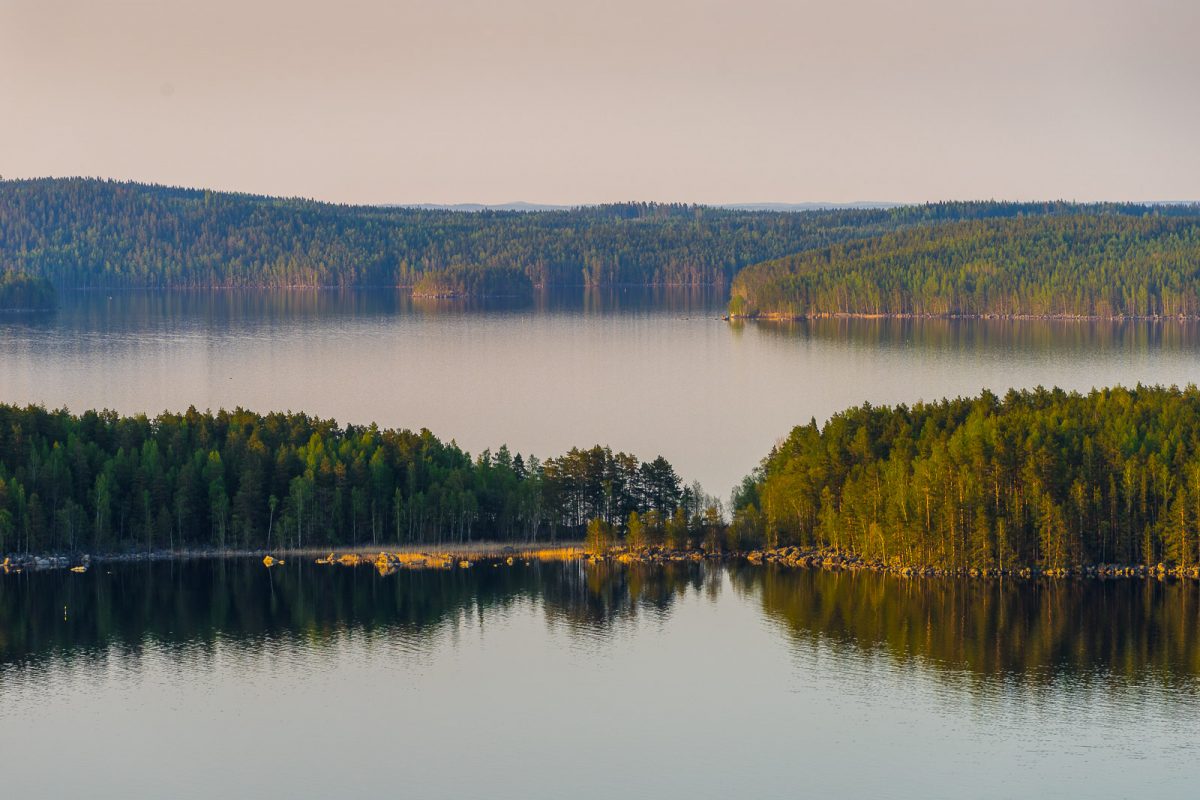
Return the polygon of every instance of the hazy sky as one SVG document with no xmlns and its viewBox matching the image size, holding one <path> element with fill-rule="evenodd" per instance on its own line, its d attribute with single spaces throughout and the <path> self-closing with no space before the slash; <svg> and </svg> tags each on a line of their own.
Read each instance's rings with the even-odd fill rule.
<svg viewBox="0 0 1200 800">
<path fill-rule="evenodd" d="M 356 202 L 591 202 L 634 199 L 715 202 L 955 198 L 1200 199 L 1200 4 L 1197 0 L 1007 0 L 659 2 L 655 0 L 409 0 L 122 2 L 99 0 L 0 0 L 0 174 L 9 177 L 83 174 Z"/>
</svg>

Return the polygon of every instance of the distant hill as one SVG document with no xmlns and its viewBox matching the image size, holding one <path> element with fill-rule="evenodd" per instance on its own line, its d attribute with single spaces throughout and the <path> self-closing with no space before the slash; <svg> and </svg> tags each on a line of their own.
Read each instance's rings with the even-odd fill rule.
<svg viewBox="0 0 1200 800">
<path fill-rule="evenodd" d="M 73 178 L 0 181 L 0 267 L 47 278 L 59 287 L 175 286 L 182 287 L 413 286 L 425 275 L 445 271 L 519 270 L 534 286 L 689 285 L 725 284 L 747 265 L 912 227 L 953 220 L 1073 213 L 1096 213 L 1108 207 L 1050 203 L 945 203 L 887 208 L 833 208 L 801 211 L 751 210 L 679 204 L 629 203 L 539 211 L 482 209 L 473 211 L 404 207 L 359 206 L 103 180 Z M 1128 213 L 1144 214 L 1147 207 L 1127 206 Z M 469 285 L 497 285 L 487 276 Z"/>
</svg>

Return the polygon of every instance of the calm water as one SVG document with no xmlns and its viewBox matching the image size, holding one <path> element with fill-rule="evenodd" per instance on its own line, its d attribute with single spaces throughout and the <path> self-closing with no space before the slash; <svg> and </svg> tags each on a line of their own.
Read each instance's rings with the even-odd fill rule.
<svg viewBox="0 0 1200 800">
<path fill-rule="evenodd" d="M 1051 585 L 935 580 L 709 565 L 617 568 L 555 563 L 377 575 L 370 567 L 350 569 L 295 562 L 269 571 L 253 560 L 103 566 L 81 576 L 65 572 L 0 576 L 0 749 L 7 797 L 305 797 L 368 796 L 541 798 L 546 797 L 1072 797 L 1189 796 L 1200 773 L 1200 590 L 1194 582 L 1064 582 Z"/>
<path fill-rule="evenodd" d="M 303 410 L 349 422 L 429 429 L 473 452 L 507 443 L 513 450 L 545 456 L 600 442 L 648 458 L 665 455 L 687 481 L 697 480 L 722 497 L 794 426 L 863 402 L 904 402 L 1041 384 L 1086 390 L 1096 384 L 1200 382 L 1200 326 L 1169 324 L 826 321 L 812 324 L 732 326 L 718 320 L 725 298 L 714 293 L 632 291 L 543 296 L 528 304 L 476 308 L 411 300 L 392 292 L 72 292 L 53 317 L 0 317 L 0 400 L 84 409 L 105 406 L 126 412 L 243 406 L 257 410 Z"/>
<path fill-rule="evenodd" d="M 894 577 L 699 565 L 621 570 L 554 564 L 393 575 L 296 563 L 270 571 L 251 561 L 206 561 L 0 576 L 0 786 L 11 797 L 324 797 L 372 793 L 421 797 L 956 797 L 1188 795 L 1200 777 L 1200 586 L 1194 583 L 1116 582 L 1038 584 L 901 580 Z M 666 455 L 685 477 L 724 495 L 792 426 L 862 402 L 898 402 L 1017 386 L 1200 382 L 1200 328 L 1175 324 L 872 322 L 731 326 L 717 319 L 724 299 L 710 294 L 624 292 L 540 297 L 530 304 L 459 307 L 375 292 L 174 293 L 69 293 L 55 315 L 0 317 L 0 400 L 130 412 L 241 405 L 259 410 L 301 409 L 347 421 L 431 429 L 473 451 L 502 444 L 545 456 L 598 441 L 647 457 Z"/>
</svg>

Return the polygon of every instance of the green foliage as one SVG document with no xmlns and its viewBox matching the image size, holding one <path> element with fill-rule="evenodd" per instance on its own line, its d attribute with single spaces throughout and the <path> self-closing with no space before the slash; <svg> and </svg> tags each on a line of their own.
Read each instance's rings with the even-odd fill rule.
<svg viewBox="0 0 1200 800">
<path fill-rule="evenodd" d="M 626 525 L 626 544 L 631 551 L 639 551 L 644 549 L 647 544 L 646 533 L 645 528 L 637 511 L 631 511 L 628 517 Z"/>
<path fill-rule="evenodd" d="M 604 520 L 598 517 L 589 521 L 586 530 L 585 545 L 589 553 L 593 555 L 601 555 L 607 552 L 613 540 L 613 533 L 612 526 Z"/>
<path fill-rule="evenodd" d="M 910 228 L 873 238 L 853 241 L 748 267 L 737 276 L 732 287 L 731 313 L 750 316 L 760 314 L 805 317 L 837 314 L 902 315 L 1095 316 L 1099 317 L 1200 316 L 1200 211 L 1194 207 L 1159 208 L 1153 213 L 1132 214 L 1138 207 L 1100 207 L 1093 213 L 966 221 Z"/>
<path fill-rule="evenodd" d="M 664 544 L 671 549 L 683 549 L 689 546 L 689 533 L 687 517 L 681 508 L 677 508 L 674 513 L 666 521 L 664 527 Z"/>
<path fill-rule="evenodd" d="M 471 268 L 456 266 L 443 271 L 426 273 L 414 284 L 413 291 L 414 296 L 437 297 L 523 296 L 529 296 L 533 290 L 532 282 L 524 272 L 511 267 Z"/>
<path fill-rule="evenodd" d="M 53 310 L 56 306 L 56 293 L 51 282 L 46 278 L 15 271 L 0 271 L 0 310 Z"/>
<path fill-rule="evenodd" d="M 414 286 L 423 274 L 455 268 L 468 271 L 507 267 L 523 272 L 534 285 L 709 284 L 727 281 L 741 266 L 853 235 L 859 225 L 887 219 L 887 212 L 861 211 L 799 214 L 735 211 L 692 206 L 634 203 L 535 213 L 495 211 L 469 212 L 409 208 L 342 205 L 86 179 L 0 180 L 0 259 L 64 286 L 173 286 L 177 287 L 290 286 Z"/>
<path fill-rule="evenodd" d="M 1054 568 L 1090 563 L 1197 564 L 1200 546 L 1200 389 L 1137 388 L 1096 390 L 1085 396 L 1056 390 L 1012 391 L 1002 401 L 994 395 L 891 408 L 865 405 L 835 416 L 820 430 L 815 423 L 799 427 L 766 458 L 752 488 L 739 488 L 733 528 L 739 534 L 754 530 L 759 520 L 783 544 L 831 547 L 887 562 L 952 568 L 1040 566 Z"/>
<path fill-rule="evenodd" d="M 50 279 L 59 287 L 415 286 L 423 275 L 454 269 L 467 272 L 506 268 L 522 271 L 533 285 L 726 284 L 744 265 L 916 225 L 948 220 L 1065 213 L 1082 207 L 1063 204 L 947 203 L 902 208 L 787 212 L 744 211 L 677 204 L 626 203 L 548 212 L 485 211 L 471 212 L 373 206 L 346 206 L 318 202 L 76 178 L 0 181 L 0 263 Z M 1145 213 L 1145 206 L 1110 207 L 1129 213 Z"/>
<path fill-rule="evenodd" d="M 111 412 L 71 413 L 0 404 L 0 549 L 15 552 L 213 547 L 252 548 L 487 540 L 514 541 L 583 536 L 589 520 L 601 519 L 609 531 L 633 513 L 669 513 L 684 497 L 673 469 L 661 457 L 648 462 L 598 446 L 541 462 L 502 449 L 473 457 L 430 433 L 348 426 L 293 413 L 260 415 L 243 410 L 123 417 Z"/>
</svg>

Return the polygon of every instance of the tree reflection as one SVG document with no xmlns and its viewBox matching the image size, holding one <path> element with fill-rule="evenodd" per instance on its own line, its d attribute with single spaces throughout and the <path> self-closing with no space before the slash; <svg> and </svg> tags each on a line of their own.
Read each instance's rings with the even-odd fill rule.
<svg viewBox="0 0 1200 800">
<path fill-rule="evenodd" d="M 268 570 L 249 558 L 102 565 L 81 576 L 59 571 L 0 576 L 0 665 L 35 664 L 52 656 L 80 662 L 112 652 L 137 653 L 148 641 L 178 652 L 208 651 L 218 645 L 253 650 L 278 644 L 312 647 L 330 646 L 349 633 L 403 639 L 408 647 L 428 651 L 465 619 L 537 609 L 552 628 L 573 637 L 606 638 L 638 618 L 666 622 L 685 597 L 709 604 L 740 601 L 753 603 L 788 636 L 803 645 L 825 645 L 875 653 L 946 676 L 978 683 L 999 680 L 1044 687 L 1065 676 L 1135 682 L 1154 675 L 1172 684 L 1193 686 L 1200 667 L 1200 586 L 1193 581 L 1097 580 L 1047 582 L 932 579 L 909 580 L 890 575 L 687 562 L 661 565 L 537 562 L 443 570 L 404 570 L 383 577 L 370 568 L 324 567 L 298 561 Z"/>
</svg>

